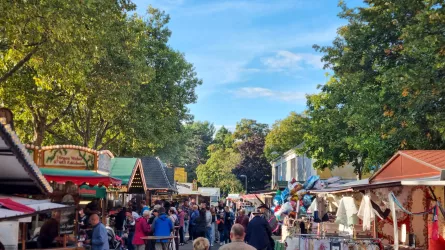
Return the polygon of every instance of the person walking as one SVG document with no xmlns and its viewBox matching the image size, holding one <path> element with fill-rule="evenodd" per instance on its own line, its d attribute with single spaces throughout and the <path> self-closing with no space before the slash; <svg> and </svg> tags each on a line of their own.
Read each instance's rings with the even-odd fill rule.
<svg viewBox="0 0 445 250">
<path fill-rule="evenodd" d="M 185 224 L 184 216 L 185 218 L 185 213 L 180 206 L 178 209 L 179 228 L 180 242 L 180 246 L 184 245 L 185 244 L 184 240 L 185 236 L 184 228 Z"/>
<path fill-rule="evenodd" d="M 174 237 L 175 235 L 174 243 L 175 241 L 176 248 L 174 249 L 178 249 L 179 247 L 179 229 L 177 230 L 176 231 L 175 227 L 179 227 L 179 219 L 177 215 L 177 211 L 175 207 L 174 206 L 170 206 L 170 208 L 168 211 L 169 217 L 171 220 L 174 227 L 173 234 Z"/>
<path fill-rule="evenodd" d="M 135 220 L 133 217 L 132 212 L 127 210 L 126 215 L 125 228 L 127 232 L 128 236 L 126 240 L 126 245 L 128 250 L 134 250 L 134 247 L 132 242 L 134 237 L 135 231 Z"/>
<path fill-rule="evenodd" d="M 210 211 L 210 207 L 206 205 L 204 209 L 206 214 L 206 237 L 209 241 L 210 242 L 210 246 L 213 246 L 213 242 L 211 240 L 211 231 L 212 219 L 212 215 Z"/>
<path fill-rule="evenodd" d="M 193 205 L 192 210 L 190 217 L 189 232 L 189 240 L 193 240 L 194 239 L 195 231 L 195 221 L 199 216 L 199 212 L 198 207 L 197 205 Z"/>
<path fill-rule="evenodd" d="M 207 227 L 206 209 L 202 209 L 200 210 L 199 211 L 199 215 L 194 221 L 194 239 L 201 237 L 206 237 Z"/>
<path fill-rule="evenodd" d="M 217 226 L 220 242 L 219 242 L 221 246 L 224 245 L 225 241 L 224 232 L 225 227 L 224 222 L 224 213 L 222 212 L 217 215 Z"/>
<path fill-rule="evenodd" d="M 239 214 L 235 221 L 235 223 L 240 224 L 244 227 L 244 232 L 248 231 L 247 230 L 247 227 L 249 222 L 249 218 L 246 214 L 244 209 L 240 209 L 242 210 L 239 210 Z"/>
<path fill-rule="evenodd" d="M 108 237 L 107 231 L 104 225 L 100 222 L 100 217 L 96 214 L 91 214 L 89 220 L 91 226 L 92 224 L 93 228 L 93 229 L 91 241 L 88 242 L 91 243 L 91 250 L 110 250 L 109 246 Z"/>
<path fill-rule="evenodd" d="M 126 208 L 121 206 L 118 206 L 117 210 L 119 211 L 115 217 L 115 226 L 116 234 L 120 237 L 122 237 L 123 232 L 124 228 L 124 223 L 126 219 Z"/>
<path fill-rule="evenodd" d="M 184 213 L 184 229 L 183 227 L 184 234 L 184 238 L 189 231 L 189 227 L 190 215 L 191 215 L 190 211 L 189 202 L 188 200 L 184 200 L 183 205 L 181 207 Z"/>
<path fill-rule="evenodd" d="M 145 248 L 145 244 L 144 240 L 141 239 L 141 237 L 148 236 L 151 232 L 152 231 L 150 226 L 147 222 L 147 221 L 150 216 L 150 212 L 148 211 L 144 211 L 143 216 L 144 217 L 140 217 L 138 216 L 135 220 L 135 231 L 134 236 L 132 242 L 133 245 L 135 250 L 144 250 Z"/>
<path fill-rule="evenodd" d="M 250 245 L 245 243 L 244 240 L 246 235 L 244 229 L 243 225 L 239 224 L 234 224 L 231 229 L 230 233 L 230 237 L 232 242 L 221 247 L 219 250 L 256 250 L 255 248 Z"/>
<path fill-rule="evenodd" d="M 249 223 L 247 229 L 247 234 L 245 238 L 248 244 L 252 246 L 258 250 L 274 249 L 274 242 L 272 238 L 272 232 L 268 222 L 263 216 L 262 218 L 262 213 L 254 213 L 254 217 Z"/>
<path fill-rule="evenodd" d="M 215 242 L 216 244 L 216 238 L 215 240 L 216 232 L 216 216 L 215 209 L 216 208 L 212 207 L 210 209 L 211 217 L 210 240 L 210 243 L 212 247 Z"/>
<path fill-rule="evenodd" d="M 231 241 L 229 235 L 230 231 L 235 219 L 234 216 L 233 212 L 231 212 L 229 207 L 227 206 L 225 207 L 224 218 L 224 235 L 225 243 L 230 243 Z"/>
</svg>

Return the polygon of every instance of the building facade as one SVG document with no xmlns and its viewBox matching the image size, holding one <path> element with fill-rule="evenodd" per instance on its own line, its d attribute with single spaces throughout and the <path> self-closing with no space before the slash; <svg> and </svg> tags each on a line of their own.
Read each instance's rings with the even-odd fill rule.
<svg viewBox="0 0 445 250">
<path fill-rule="evenodd" d="M 304 182 L 312 175 L 318 175 L 322 179 L 327 179 L 336 176 L 340 177 L 344 180 L 357 180 L 357 176 L 354 172 L 354 168 L 351 164 L 347 164 L 341 167 L 336 167 L 331 170 L 330 169 L 320 170 L 316 170 L 313 165 L 316 159 L 309 158 L 305 155 L 301 155 L 297 154 L 295 148 L 286 152 L 271 162 L 272 170 L 272 178 L 271 185 L 272 189 L 277 186 L 278 183 L 282 181 L 291 181 L 294 177 L 296 181 L 300 182 Z M 370 174 L 362 177 L 367 178 Z"/>
</svg>

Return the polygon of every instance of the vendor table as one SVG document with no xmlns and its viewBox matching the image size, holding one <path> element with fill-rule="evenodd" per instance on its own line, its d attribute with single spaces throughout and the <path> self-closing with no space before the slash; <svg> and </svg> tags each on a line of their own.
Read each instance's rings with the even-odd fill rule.
<svg viewBox="0 0 445 250">
<path fill-rule="evenodd" d="M 174 236 L 146 236 L 140 238 L 145 241 L 147 246 L 149 243 L 150 242 L 161 243 L 162 247 L 163 250 L 168 250 L 166 249 L 173 250 L 173 239 L 177 238 Z M 167 242 L 163 242 L 161 241 L 163 240 L 167 240 Z M 157 242 L 158 240 L 162 242 L 158 242 Z"/>
</svg>

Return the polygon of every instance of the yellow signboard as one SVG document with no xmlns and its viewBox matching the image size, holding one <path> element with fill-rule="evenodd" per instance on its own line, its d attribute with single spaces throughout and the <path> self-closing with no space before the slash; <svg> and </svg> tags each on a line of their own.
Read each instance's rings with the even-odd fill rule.
<svg viewBox="0 0 445 250">
<path fill-rule="evenodd" d="M 174 171 L 174 177 L 175 181 L 182 183 L 188 182 L 187 181 L 187 171 L 186 173 L 185 168 L 175 168 Z"/>
</svg>

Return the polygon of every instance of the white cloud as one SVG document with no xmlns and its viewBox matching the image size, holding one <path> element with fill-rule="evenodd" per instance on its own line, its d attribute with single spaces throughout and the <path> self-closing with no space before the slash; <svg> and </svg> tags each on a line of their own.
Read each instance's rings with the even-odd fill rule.
<svg viewBox="0 0 445 250">
<path fill-rule="evenodd" d="M 275 71 L 287 71 L 300 70 L 309 66 L 318 69 L 323 69 L 323 64 L 321 61 L 321 56 L 313 54 L 307 53 L 294 53 L 284 50 L 282 50 L 277 52 L 275 56 L 262 59 L 262 63 L 270 70 Z"/>
<path fill-rule="evenodd" d="M 277 91 L 265 88 L 257 87 L 247 87 L 243 88 L 240 88 L 232 92 L 236 97 L 241 98 L 249 98 L 253 99 L 258 98 L 265 98 L 273 100 L 277 100 L 287 102 L 300 102 L 306 100 L 306 94 L 302 92 L 288 91 Z"/>
</svg>

